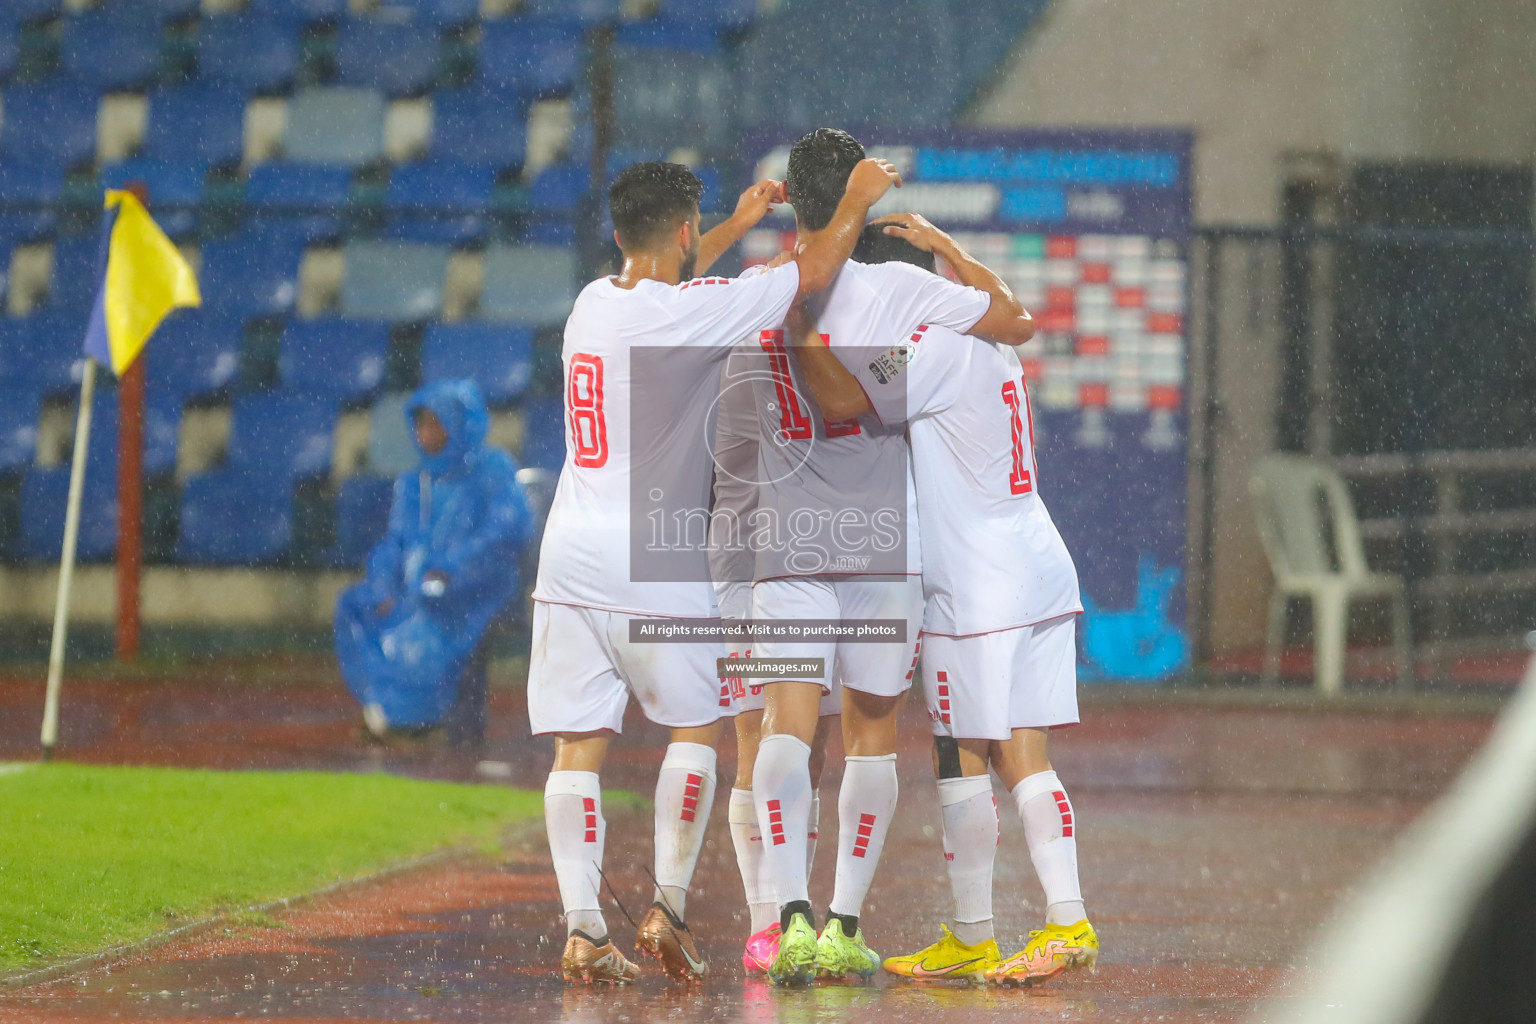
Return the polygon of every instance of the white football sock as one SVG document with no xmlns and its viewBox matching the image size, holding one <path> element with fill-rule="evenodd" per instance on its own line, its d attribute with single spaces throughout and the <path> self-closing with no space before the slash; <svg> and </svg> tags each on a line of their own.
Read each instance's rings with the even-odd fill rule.
<svg viewBox="0 0 1536 1024">
<path fill-rule="evenodd" d="M 606 826 L 602 813 L 599 780 L 597 773 L 576 771 L 552 771 L 546 782 L 544 808 L 548 838 L 566 920 L 568 932 L 581 931 L 600 943 L 608 934 L 599 903 L 600 867 L 603 856 Z"/>
<path fill-rule="evenodd" d="M 809 881 L 813 867 L 819 838 L 820 804 L 819 789 L 813 789 L 811 794 L 810 811 L 808 817 L 808 825 L 806 849 L 806 874 Z"/>
<path fill-rule="evenodd" d="M 728 809 L 729 825 L 751 919 L 750 928 L 752 935 L 778 922 L 778 910 L 773 888 L 766 876 L 765 852 L 752 791 L 732 788 Z"/>
<path fill-rule="evenodd" d="M 839 843 L 834 895 L 828 909 L 833 913 L 857 917 L 873 879 L 898 799 L 896 754 L 876 756 L 849 756 L 845 758 L 845 770 L 839 793 Z"/>
<path fill-rule="evenodd" d="M 777 734 L 762 737 L 754 767 L 754 796 L 765 849 L 765 865 L 780 908 L 789 903 L 809 900 L 806 870 L 806 843 L 812 795 L 809 770 L 810 746 L 793 736 Z"/>
<path fill-rule="evenodd" d="M 655 895 L 680 921 L 684 918 L 686 896 L 703 842 L 714 798 L 716 774 L 716 750 L 708 745 L 674 741 L 668 746 L 658 777 L 655 793 L 655 873 L 658 889 Z"/>
<path fill-rule="evenodd" d="M 994 863 L 1000 835 L 998 814 L 990 775 L 940 779 L 938 787 L 944 830 L 943 835 L 946 866 L 955 906 L 953 934 L 963 943 L 973 946 L 994 938 L 992 898 Z"/>
<path fill-rule="evenodd" d="M 1022 820 L 1032 861 L 1045 894 L 1048 924 L 1072 924 L 1086 917 L 1078 875 L 1074 811 L 1054 770 L 1029 775 L 1014 788 L 1013 795 Z"/>
</svg>

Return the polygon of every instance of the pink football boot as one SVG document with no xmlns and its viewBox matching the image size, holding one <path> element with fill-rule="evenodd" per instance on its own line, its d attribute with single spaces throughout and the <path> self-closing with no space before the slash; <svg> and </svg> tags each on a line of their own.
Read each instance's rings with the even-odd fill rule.
<svg viewBox="0 0 1536 1024">
<path fill-rule="evenodd" d="M 780 925 L 776 923 L 754 934 L 748 939 L 742 960 L 745 970 L 750 974 L 765 974 L 777 956 L 781 931 Z"/>
</svg>

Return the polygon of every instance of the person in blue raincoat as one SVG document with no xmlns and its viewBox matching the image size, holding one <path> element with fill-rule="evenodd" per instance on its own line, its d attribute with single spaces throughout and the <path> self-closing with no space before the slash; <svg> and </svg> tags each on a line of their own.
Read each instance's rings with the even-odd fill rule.
<svg viewBox="0 0 1536 1024">
<path fill-rule="evenodd" d="M 455 746 L 483 741 L 485 721 L 486 661 L 482 640 L 519 592 L 518 560 L 529 535 L 531 518 L 512 456 L 485 443 L 490 417 L 477 384 L 465 380 L 430 383 L 414 394 L 404 409 L 422 459 L 417 470 L 402 474 L 395 483 L 387 535 L 369 555 L 366 579 L 342 592 L 337 601 L 335 621 L 337 659 L 348 688 L 363 706 L 366 726 L 377 737 L 391 730 L 411 732 L 445 724 Z"/>
</svg>

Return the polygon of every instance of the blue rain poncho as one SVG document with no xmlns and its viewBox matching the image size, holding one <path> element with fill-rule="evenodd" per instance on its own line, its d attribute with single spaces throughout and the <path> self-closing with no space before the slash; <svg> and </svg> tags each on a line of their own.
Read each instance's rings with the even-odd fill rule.
<svg viewBox="0 0 1536 1024">
<path fill-rule="evenodd" d="M 337 656 L 347 687 L 364 706 L 377 705 L 390 727 L 410 729 L 436 725 L 456 699 L 461 672 L 491 622 L 519 592 L 518 562 L 532 522 L 523 491 L 515 478 L 518 466 L 505 451 L 485 445 L 490 418 L 479 389 L 471 380 L 430 383 L 411 397 L 404 414 L 413 425 L 417 410 L 430 410 L 444 426 L 449 441 L 436 456 L 422 452 L 419 469 L 401 475 L 395 482 L 388 534 L 370 554 L 366 579 L 338 596 L 335 625 Z M 441 572 L 447 584 L 425 578 Z M 379 606 L 392 601 L 394 605 L 381 616 Z"/>
</svg>

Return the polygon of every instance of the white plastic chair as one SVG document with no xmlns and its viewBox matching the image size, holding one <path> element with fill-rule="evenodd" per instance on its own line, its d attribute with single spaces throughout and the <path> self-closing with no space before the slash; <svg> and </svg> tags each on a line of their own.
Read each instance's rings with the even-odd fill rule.
<svg viewBox="0 0 1536 1024">
<path fill-rule="evenodd" d="M 1303 598 L 1312 602 L 1315 644 L 1314 667 L 1318 691 L 1332 695 L 1342 690 L 1350 603 L 1363 599 L 1386 599 L 1392 603 L 1393 643 L 1398 662 L 1400 689 L 1412 686 L 1414 665 L 1404 578 L 1372 572 L 1367 565 L 1354 506 L 1342 477 L 1332 468 L 1306 456 L 1274 455 L 1259 460 L 1248 483 L 1260 536 L 1274 575 L 1275 587 L 1270 599 L 1262 682 L 1270 686 L 1276 682 L 1290 601 Z"/>
</svg>

